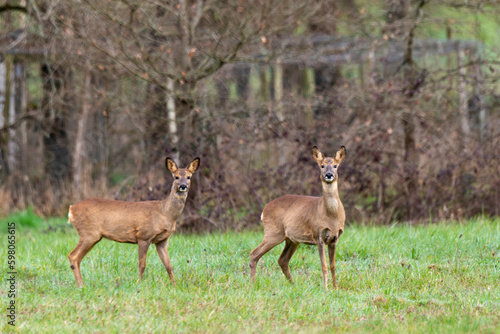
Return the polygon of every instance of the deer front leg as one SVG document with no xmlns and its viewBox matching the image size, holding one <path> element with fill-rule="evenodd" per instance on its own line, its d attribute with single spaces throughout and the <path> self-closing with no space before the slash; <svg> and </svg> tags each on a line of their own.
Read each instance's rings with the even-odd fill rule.
<svg viewBox="0 0 500 334">
<path fill-rule="evenodd" d="M 146 241 L 140 240 L 141 241 L 138 241 L 139 264 L 138 262 L 140 278 L 142 280 L 144 273 L 146 265 L 146 260 L 148 249 L 150 245 L 150 241 Z"/>
<path fill-rule="evenodd" d="M 320 240 L 318 244 L 319 255 L 320 257 L 322 269 L 323 284 L 325 288 L 326 290 L 327 288 L 327 271 L 328 273 L 326 259 L 325 254 L 325 250 L 324 243 Z"/>
<path fill-rule="evenodd" d="M 173 285 L 175 285 L 176 284 L 173 273 L 173 267 L 172 267 L 168 252 L 167 250 L 168 238 L 163 241 L 159 243 L 156 244 L 156 246 L 157 252 L 168 274 Z"/>
<path fill-rule="evenodd" d="M 330 264 L 330 268 L 332 276 L 333 282 L 333 287 L 337 287 L 336 276 L 336 272 L 335 256 L 336 244 L 330 244 L 328 247 L 329 256 Z"/>
</svg>

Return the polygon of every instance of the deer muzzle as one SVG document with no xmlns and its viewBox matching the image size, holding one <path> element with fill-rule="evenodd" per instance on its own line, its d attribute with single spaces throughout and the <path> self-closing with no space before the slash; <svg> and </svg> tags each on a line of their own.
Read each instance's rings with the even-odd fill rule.
<svg viewBox="0 0 500 334">
<path fill-rule="evenodd" d="M 335 178 L 334 174 L 330 173 L 326 173 L 324 177 L 325 182 L 330 183 L 332 183 L 335 179 Z"/>
</svg>

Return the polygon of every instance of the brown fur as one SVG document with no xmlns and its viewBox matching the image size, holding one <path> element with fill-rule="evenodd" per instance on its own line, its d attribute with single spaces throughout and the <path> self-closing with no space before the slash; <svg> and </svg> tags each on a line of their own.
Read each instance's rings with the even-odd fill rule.
<svg viewBox="0 0 500 334">
<path fill-rule="evenodd" d="M 336 287 L 335 266 L 335 250 L 338 239 L 344 230 L 345 216 L 345 211 L 338 194 L 338 179 L 337 170 L 340 163 L 345 157 L 346 151 L 343 145 L 333 158 L 324 157 L 322 153 L 314 146 L 313 155 L 321 170 L 321 178 L 323 190 L 323 196 L 319 197 L 291 195 L 286 195 L 269 202 L 264 208 L 262 215 L 262 221 L 264 228 L 264 237 L 262 243 L 252 251 L 250 264 L 251 272 L 251 279 L 255 278 L 257 263 L 262 256 L 277 245 L 285 241 L 285 247 L 278 261 L 283 272 L 290 282 L 293 282 L 289 268 L 289 261 L 298 247 L 301 243 L 318 245 L 323 275 L 323 282 L 326 289 L 327 285 L 327 269 L 324 248 L 328 246 L 330 262 L 330 268 L 333 278 L 333 283 Z"/>
<path fill-rule="evenodd" d="M 147 250 L 151 244 L 155 244 L 158 254 L 164 265 L 171 280 L 175 284 L 172 267 L 167 249 L 168 239 L 175 230 L 177 220 L 183 210 L 190 185 L 191 176 L 199 168 L 199 158 L 194 159 L 188 167 L 180 170 L 172 159 L 166 158 L 166 167 L 172 173 L 174 180 L 169 196 L 163 201 L 128 202 L 93 198 L 84 200 L 70 206 L 68 217 L 80 236 L 80 240 L 75 248 L 68 256 L 78 287 L 84 286 L 80 271 L 80 263 L 84 256 L 103 238 L 123 243 L 133 243 L 139 245 L 139 270 L 141 280 L 145 271 Z"/>
</svg>

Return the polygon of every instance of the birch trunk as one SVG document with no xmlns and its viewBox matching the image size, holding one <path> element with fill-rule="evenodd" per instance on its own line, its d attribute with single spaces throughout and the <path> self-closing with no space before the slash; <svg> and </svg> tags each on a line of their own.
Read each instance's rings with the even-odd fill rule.
<svg viewBox="0 0 500 334">
<path fill-rule="evenodd" d="M 178 144 L 179 146 L 178 130 L 176 114 L 175 99 L 175 93 L 174 80 L 170 78 L 167 78 L 167 84 L 166 103 L 167 111 L 168 127 L 169 135 L 172 147 L 174 149 L 173 158 L 177 163 L 180 163 L 179 158 L 179 149 Z"/>
</svg>

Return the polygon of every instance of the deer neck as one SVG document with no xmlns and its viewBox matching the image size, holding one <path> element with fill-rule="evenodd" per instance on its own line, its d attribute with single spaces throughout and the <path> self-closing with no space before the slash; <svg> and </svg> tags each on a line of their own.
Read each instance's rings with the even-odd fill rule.
<svg viewBox="0 0 500 334">
<path fill-rule="evenodd" d="M 175 222 L 182 212 L 187 198 L 187 191 L 182 193 L 178 193 L 172 185 L 172 187 L 169 196 L 163 201 L 162 214 L 170 218 L 168 219 Z"/>
<path fill-rule="evenodd" d="M 337 215 L 339 208 L 339 201 L 340 201 L 338 193 L 338 185 L 337 181 L 330 183 L 322 182 L 323 194 L 321 198 L 320 204 L 328 216 Z"/>
</svg>

